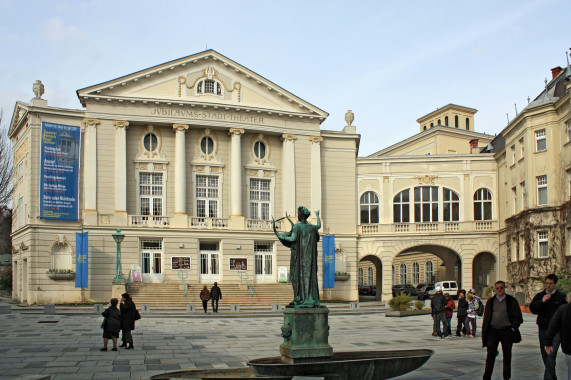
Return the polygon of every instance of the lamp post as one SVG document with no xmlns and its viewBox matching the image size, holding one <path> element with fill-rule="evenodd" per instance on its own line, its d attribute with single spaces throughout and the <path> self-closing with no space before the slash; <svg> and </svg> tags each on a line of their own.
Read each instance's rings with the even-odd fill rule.
<svg viewBox="0 0 571 380">
<path fill-rule="evenodd" d="M 118 228 L 114 234 L 112 234 L 112 236 L 116 243 L 116 273 L 115 277 L 113 281 L 125 281 L 125 280 L 122 273 L 121 258 L 121 243 L 123 240 L 125 236 Z"/>
</svg>

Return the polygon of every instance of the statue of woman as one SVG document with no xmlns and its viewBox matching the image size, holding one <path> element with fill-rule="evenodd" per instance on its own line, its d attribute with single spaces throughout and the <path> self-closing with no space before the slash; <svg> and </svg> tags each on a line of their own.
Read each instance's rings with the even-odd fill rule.
<svg viewBox="0 0 571 380">
<path fill-rule="evenodd" d="M 290 278 L 294 292 L 294 299 L 290 305 L 297 307 L 316 307 L 320 305 L 317 271 L 317 256 L 318 258 L 317 244 L 320 240 L 320 236 L 318 231 L 321 227 L 321 221 L 319 215 L 319 210 L 315 212 L 318 221 L 317 226 L 307 222 L 310 213 L 307 208 L 300 206 L 298 209 L 298 223 L 294 224 L 286 214 L 288 220 L 292 225 L 291 231 L 283 234 L 279 233 L 273 220 L 273 228 L 274 232 L 282 244 L 291 249 L 290 268 Z"/>
</svg>

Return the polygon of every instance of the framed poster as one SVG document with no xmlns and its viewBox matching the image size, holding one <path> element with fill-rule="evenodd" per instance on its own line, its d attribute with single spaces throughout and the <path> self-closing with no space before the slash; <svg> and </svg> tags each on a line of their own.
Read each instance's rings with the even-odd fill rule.
<svg viewBox="0 0 571 380">
<path fill-rule="evenodd" d="M 230 258 L 230 270 L 247 270 L 248 268 L 247 258 Z"/>
<path fill-rule="evenodd" d="M 173 270 L 190 270 L 191 268 L 191 257 L 189 256 L 180 256 L 176 257 L 171 257 L 172 269 Z"/>
</svg>

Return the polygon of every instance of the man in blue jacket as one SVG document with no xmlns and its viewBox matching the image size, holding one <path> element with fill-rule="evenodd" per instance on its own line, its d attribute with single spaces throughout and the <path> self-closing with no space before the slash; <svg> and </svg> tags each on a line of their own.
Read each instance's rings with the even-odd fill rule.
<svg viewBox="0 0 571 380">
<path fill-rule="evenodd" d="M 553 380 L 557 379 L 555 370 L 556 366 L 556 357 L 561 341 L 559 331 L 552 338 L 552 342 L 548 345 L 546 341 L 547 329 L 552 318 L 560 306 L 567 303 L 565 294 L 557 290 L 555 287 L 558 281 L 558 277 L 554 274 L 549 274 L 545 280 L 545 290 L 537 294 L 532 301 L 530 305 L 530 311 L 537 316 L 538 333 L 541 353 L 545 368 L 543 380 Z M 545 346 L 553 346 L 551 354 L 548 354 L 545 350 Z"/>
</svg>

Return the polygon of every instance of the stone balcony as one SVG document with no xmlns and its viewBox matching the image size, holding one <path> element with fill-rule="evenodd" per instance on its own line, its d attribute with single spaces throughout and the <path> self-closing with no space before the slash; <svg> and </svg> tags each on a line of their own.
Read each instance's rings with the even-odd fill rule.
<svg viewBox="0 0 571 380">
<path fill-rule="evenodd" d="M 409 233 L 434 233 L 471 232 L 480 232 L 497 231 L 499 226 L 498 221 L 467 221 L 463 222 L 434 222 L 412 223 L 369 224 L 363 224 L 359 225 L 359 233 L 363 235 L 378 234 Z"/>
</svg>

